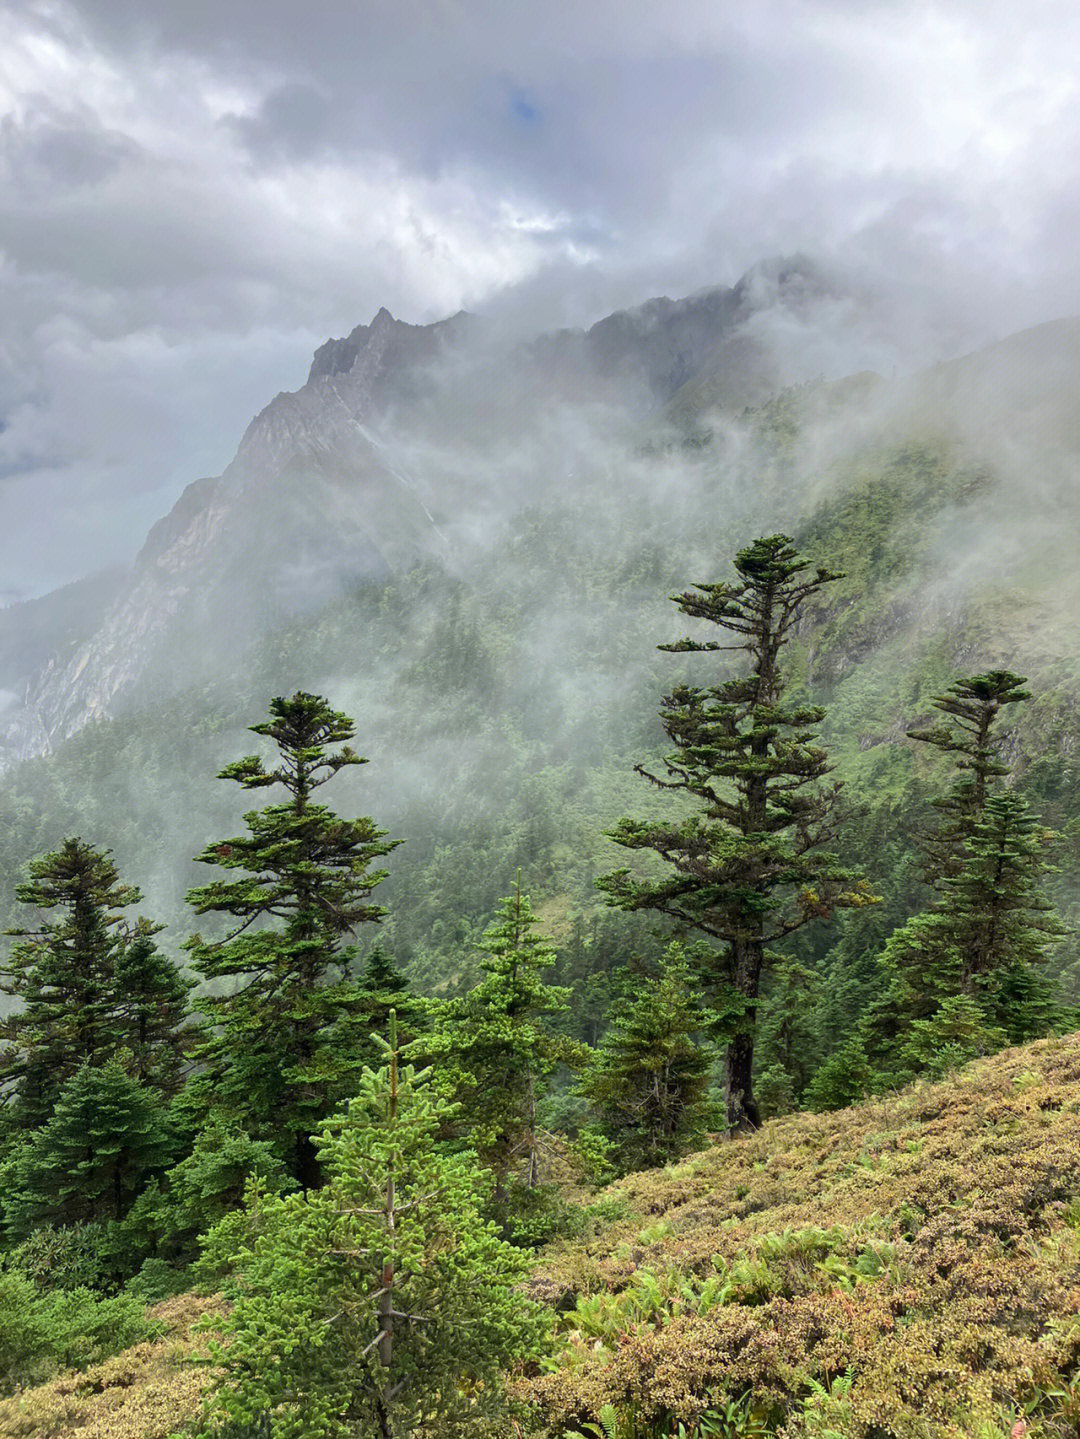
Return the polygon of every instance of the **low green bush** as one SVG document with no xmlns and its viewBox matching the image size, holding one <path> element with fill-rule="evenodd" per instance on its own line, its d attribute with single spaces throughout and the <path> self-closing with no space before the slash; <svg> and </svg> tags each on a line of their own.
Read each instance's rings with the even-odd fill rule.
<svg viewBox="0 0 1080 1439">
<path fill-rule="evenodd" d="M 42 1290 L 23 1274 L 11 1271 L 0 1275 L 0 1392 L 7 1393 L 26 1385 L 39 1383 L 60 1369 L 81 1369 L 130 1346 L 154 1332 L 154 1325 L 147 1320 L 144 1305 L 132 1295 L 103 1298 L 85 1288 Z"/>
</svg>

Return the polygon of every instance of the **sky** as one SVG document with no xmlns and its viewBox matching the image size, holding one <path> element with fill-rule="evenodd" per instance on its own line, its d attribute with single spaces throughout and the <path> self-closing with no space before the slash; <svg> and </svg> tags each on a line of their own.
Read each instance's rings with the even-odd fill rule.
<svg viewBox="0 0 1080 1439">
<path fill-rule="evenodd" d="M 1066 0 L 1021 5 L 965 0 L 940 5 L 884 0 L 593 0 L 259 0 L 5 0 L 0 6 L 0 605 L 28 597 L 130 557 L 188 481 L 225 468 L 248 421 L 277 391 L 301 386 L 315 345 L 369 321 L 381 306 L 414 323 L 469 307 L 527 332 L 588 323 L 617 307 L 733 281 L 766 257 L 802 251 L 888 285 L 926 360 L 1080 308 L 1080 9 Z"/>
</svg>

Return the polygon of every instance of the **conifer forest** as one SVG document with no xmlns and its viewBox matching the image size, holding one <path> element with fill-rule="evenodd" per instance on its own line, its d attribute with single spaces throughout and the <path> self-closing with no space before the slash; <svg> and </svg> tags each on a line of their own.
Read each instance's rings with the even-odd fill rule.
<svg viewBox="0 0 1080 1439">
<path fill-rule="evenodd" d="M 44 1378 L 69 1368 L 107 1376 L 129 1351 L 140 1367 L 181 1327 L 171 1414 L 146 1433 L 250 1435 L 546 1434 L 572 1436 L 926 1433 L 926 1404 L 941 1411 L 939 1432 L 994 1434 L 1017 1406 L 1065 1434 L 1080 1412 L 1072 1384 L 1080 1024 L 1054 859 L 1068 846 L 1014 781 L 1014 718 L 1035 702 L 1026 678 L 1003 668 L 952 676 L 895 741 L 909 764 L 925 765 L 924 801 L 897 823 L 896 860 L 867 833 L 867 799 L 842 782 L 825 738 L 828 714 L 793 662 L 809 617 L 845 577 L 776 533 L 737 549 L 726 575 L 672 594 L 680 677 L 658 698 L 662 740 L 636 767 L 638 812 L 617 817 L 606 830 L 617 866 L 591 877 L 598 899 L 587 921 L 584 895 L 557 928 L 536 908 L 522 863 L 476 928 L 461 928 L 425 963 L 403 943 L 392 921 L 390 863 L 408 838 L 341 807 L 346 776 L 368 762 L 332 697 L 301 691 L 272 698 L 250 727 L 251 753 L 224 756 L 216 778 L 240 792 L 242 823 L 210 836 L 195 857 L 187 935 L 175 944 L 111 851 L 75 833 L 30 859 L 13 893 L 18 921 L 0 983 L 10 1002 L 3 1025 L 3 1379 L 10 1433 L 50 1431 Z M 1020 1363 L 1020 1401 L 1002 1398 L 1006 1367 Z M 536 869 L 542 845 L 503 853 Z"/>
</svg>

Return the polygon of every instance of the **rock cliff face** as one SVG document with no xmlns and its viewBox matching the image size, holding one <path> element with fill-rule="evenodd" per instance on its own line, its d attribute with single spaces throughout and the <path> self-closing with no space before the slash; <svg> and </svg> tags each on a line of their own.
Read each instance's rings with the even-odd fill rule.
<svg viewBox="0 0 1080 1439">
<path fill-rule="evenodd" d="M 14 615 L 0 631 L 0 657 L 11 660 L 0 680 L 0 766 L 46 751 L 86 723 L 109 716 L 142 681 L 206 673 L 211 652 L 218 667 L 279 621 L 325 603 L 344 586 L 402 573 L 425 556 L 453 562 L 450 544 L 435 515 L 452 515 L 465 501 L 469 479 L 458 475 L 461 493 L 447 493 L 446 469 L 398 459 L 403 449 L 468 447 L 475 455 L 540 425 L 552 407 L 595 403 L 661 409 L 686 383 L 719 370 L 732 375 L 724 396 L 738 406 L 767 389 L 771 373 L 765 349 L 747 333 L 748 321 L 765 307 L 800 303 L 823 284 L 805 265 L 767 268 L 734 288 L 709 290 L 683 300 L 660 299 L 608 317 L 586 331 L 562 331 L 526 344 L 501 347 L 465 312 L 428 326 L 406 325 L 381 308 L 370 323 L 318 347 L 305 386 L 279 395 L 252 421 L 225 473 L 189 484 L 169 515 L 154 526 L 130 571 L 99 587 L 76 621 L 59 609 L 32 645 L 25 643 Z M 526 497 L 542 476 L 520 477 Z"/>
</svg>

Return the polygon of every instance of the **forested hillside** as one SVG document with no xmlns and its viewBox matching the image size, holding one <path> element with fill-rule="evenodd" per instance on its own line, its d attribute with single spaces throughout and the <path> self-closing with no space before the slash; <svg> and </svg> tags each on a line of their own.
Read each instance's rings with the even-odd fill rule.
<svg viewBox="0 0 1080 1439">
<path fill-rule="evenodd" d="M 1 1380 L 11 1394 L 4 1423 L 110 1425 L 123 1373 L 139 1383 L 143 1432 L 226 1436 L 523 1434 L 616 1439 L 752 1434 L 863 1439 L 1071 1432 L 1075 1359 L 1075 1045 L 1080 999 L 1080 782 L 1074 720 L 1080 672 L 1068 629 L 1075 592 L 1077 326 L 1057 325 L 901 381 L 865 375 L 779 387 L 763 352 L 745 393 L 726 371 L 745 360 L 742 297 L 661 303 L 620 324 L 537 344 L 509 368 L 496 419 L 459 407 L 462 379 L 437 335 L 381 317 L 319 353 L 307 386 L 262 412 L 225 476 L 190 489 L 126 578 L 101 586 L 102 614 L 36 672 L 15 719 L 0 805 L 0 876 L 8 933 L 0 1055 Z M 541 372 L 591 391 L 515 430 L 505 417 Z M 220 1345 L 198 1383 L 181 1367 L 198 1292 Z M 18 1391 L 68 1367 L 89 1373 L 19 1397 Z M 534 484 L 545 453 L 562 469 L 546 492 Z M 649 403 L 614 406 L 620 385 Z M 163 1418 L 156 1384 L 181 1406 Z"/>
<path fill-rule="evenodd" d="M 923 1085 L 845 1111 L 775 1120 L 737 1146 L 717 1145 L 664 1169 L 633 1175 L 600 1192 L 582 1214 L 581 1233 L 539 1255 L 528 1283 L 531 1295 L 558 1311 L 547 1359 L 512 1379 L 517 1401 L 536 1416 L 541 1435 L 629 1435 L 644 1439 L 684 1432 L 693 1436 L 829 1435 L 1067 1436 L 1080 1421 L 1077 1388 L 1078 1228 L 1080 1057 L 1074 1037 L 1016 1049 L 971 1064 L 943 1084 Z M 57 1439 L 75 1432 L 89 1439 L 164 1439 L 197 1411 L 212 1375 L 189 1361 L 207 1342 L 191 1323 L 218 1310 L 222 1301 L 183 1295 L 150 1309 L 151 1336 L 119 1355 L 0 1401 L 0 1435 Z"/>
<path fill-rule="evenodd" d="M 343 775 L 344 806 L 368 811 L 405 843 L 390 859 L 392 904 L 380 940 L 426 989 L 452 978 L 518 866 L 556 939 L 595 935 L 601 968 L 616 962 L 626 922 L 604 907 L 591 883 L 616 857 L 602 832 L 629 807 L 649 803 L 632 766 L 665 746 L 656 718 L 659 697 L 683 676 L 706 671 L 656 651 L 676 623 L 667 596 L 692 581 L 722 577 L 736 548 L 766 528 L 787 528 L 810 559 L 845 574 L 805 615 L 787 650 L 789 681 L 826 706 L 823 735 L 852 803 L 838 843 L 842 854 L 876 853 L 872 879 L 885 903 L 869 917 L 873 944 L 920 904 L 912 838 L 947 769 L 903 734 L 931 714 L 931 699 L 959 674 L 1001 666 L 1027 676 L 1033 699 L 1001 720 L 1014 776 L 1047 823 L 1063 833 L 1051 887 L 1066 920 L 1074 903 L 1076 852 L 1070 837 L 1078 786 L 1070 712 L 1078 679 L 1066 625 L 1076 577 L 1068 540 L 1075 503 L 1069 377 L 1080 350 L 1069 327 L 1051 345 L 1041 333 L 951 368 L 948 387 L 936 373 L 901 386 L 868 379 L 799 388 L 735 417 L 712 411 L 707 386 L 680 393 L 631 445 L 553 492 L 540 504 L 495 515 L 464 572 L 432 557 L 394 580 L 358 582 L 352 594 L 280 625 L 272 639 L 255 638 L 230 672 L 178 685 L 155 670 L 114 719 L 92 722 L 45 760 L 9 770 L 2 798 L 4 903 L 28 859 L 74 831 L 113 849 L 124 873 L 143 887 L 175 950 L 189 927 L 182 897 L 200 875 L 190 858 L 242 809 L 213 778 L 269 695 L 301 688 L 325 694 L 354 717 L 368 766 L 354 781 Z M 1077 951 L 1066 939 L 1054 964 L 1071 973 Z M 817 960 L 843 929 L 815 937 Z M 1041 369 L 1046 383 L 1037 408 L 1031 396 Z M 839 1037 L 830 1020 L 824 1049 Z"/>
</svg>

